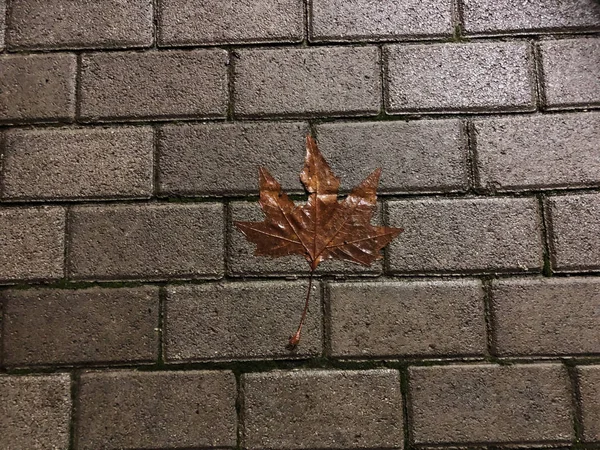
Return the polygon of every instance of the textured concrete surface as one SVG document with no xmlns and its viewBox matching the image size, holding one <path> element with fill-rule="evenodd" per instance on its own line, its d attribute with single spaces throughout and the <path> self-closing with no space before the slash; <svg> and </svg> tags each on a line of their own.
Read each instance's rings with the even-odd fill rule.
<svg viewBox="0 0 600 450">
<path fill-rule="evenodd" d="M 531 72 L 533 63 L 529 44 L 520 42 L 482 42 L 476 43 L 412 45 L 392 45 L 384 47 L 387 66 L 386 106 L 388 113 L 451 112 L 522 111 L 534 110 L 534 85 Z"/>
<path fill-rule="evenodd" d="M 7 356 L 4 362 L 7 366 L 24 366 L 36 364 L 53 365 L 89 362 L 93 363 L 110 362 L 151 362 L 157 360 L 159 299 L 157 287 L 131 288 L 66 290 L 44 289 L 11 290 L 0 293 L 0 298 L 4 303 L 4 348 Z"/>
<path fill-rule="evenodd" d="M 439 192 L 464 191 L 467 187 L 467 175 L 465 162 L 467 158 L 466 137 L 458 120 L 428 120 L 411 122 L 346 122 L 326 123 L 315 127 L 320 148 L 337 176 L 342 179 L 342 190 L 347 192 L 357 185 L 378 167 L 383 168 L 378 193 Z"/>
<path fill-rule="evenodd" d="M 137 198 L 147 198 L 152 195 L 153 173 L 153 130 L 149 127 L 114 127 L 110 128 L 57 128 L 34 130 L 10 130 L 5 134 L 4 149 L 4 167 L 0 198 L 12 200 Z"/>
<path fill-rule="evenodd" d="M 222 50 L 190 50 L 140 53 L 126 52 L 84 54 L 82 58 L 81 81 L 81 117 L 89 121 L 96 119 L 158 119 L 170 116 L 177 117 L 224 117 L 227 109 L 227 53 Z"/>
<path fill-rule="evenodd" d="M 18 208 L 0 208 L 0 281 L 15 282 L 21 280 L 46 280 L 62 278 L 64 269 L 65 221 L 65 209 L 60 207 Z"/>
<path fill-rule="evenodd" d="M 307 276 L 311 269 L 305 258 L 292 255 L 278 258 L 260 257 L 254 257 L 255 245 L 247 241 L 243 235 L 233 225 L 233 221 L 264 221 L 264 215 L 257 202 L 230 202 L 229 207 L 231 222 L 228 222 L 228 241 L 227 256 L 228 260 L 227 267 L 230 275 L 238 277 L 248 276 L 260 276 L 265 274 L 274 275 L 298 275 Z M 320 264 L 316 272 L 318 274 L 353 274 L 376 275 L 382 272 L 382 261 L 376 261 L 370 266 L 365 266 L 345 261 L 335 260 L 328 260 Z M 372 223 L 377 224 L 380 213 L 376 212 Z"/>
<path fill-rule="evenodd" d="M 191 45 L 278 42 L 300 42 L 304 36 L 304 8 L 302 0 L 266 0 L 257 2 L 246 0 L 231 2 L 226 1 L 206 2 L 199 0 L 164 0 L 159 3 L 159 42 L 161 46 L 178 45 Z"/>
<path fill-rule="evenodd" d="M 0 0 L 0 449 L 15 450 L 209 450 L 439 449 L 596 448 L 600 443 L 598 396 L 600 241 L 599 62 L 600 3 L 596 0 L 181 0 Z M 233 220 L 264 220 L 258 205 L 258 166 L 267 166 L 299 206 L 307 200 L 299 179 L 309 130 L 340 180 L 342 195 L 378 167 L 383 169 L 374 221 L 405 228 L 371 268 L 327 260 L 317 272 L 303 339 L 293 352 L 285 348 L 302 311 L 309 266 L 302 257 L 262 258 L 233 226 Z M 10 380 L 9 398 L 3 396 L 2 380 Z"/>
<path fill-rule="evenodd" d="M 579 195 L 552 196 L 547 199 L 547 206 L 551 227 L 550 243 L 552 247 L 552 265 L 558 271 L 594 270 L 600 268 L 600 250 L 598 228 L 598 218 L 600 214 L 600 194 L 584 194 Z"/>
<path fill-rule="evenodd" d="M 69 447 L 69 425 L 71 418 L 71 380 L 68 374 L 30 376 L 16 375 L 12 376 L 0 375 L 0 447 L 12 450 L 28 449 L 32 450 L 65 449 Z"/>
<path fill-rule="evenodd" d="M 152 0 L 143 0 L 132 2 L 117 0 L 104 0 L 100 2 L 91 2 L 84 0 L 19 0 L 11 4 L 9 11 L 9 26 L 7 34 L 8 47 L 12 49 L 56 49 L 130 47 L 147 47 L 152 44 L 153 24 Z"/>
<path fill-rule="evenodd" d="M 455 281 L 413 281 L 395 281 L 328 284 L 331 314 L 331 346 L 333 356 L 371 357 L 380 356 L 392 357 L 451 355 L 481 355 L 486 351 L 483 288 L 481 283 L 475 280 Z"/>
<path fill-rule="evenodd" d="M 198 124 L 168 125 L 160 128 L 158 141 L 159 189 L 161 194 L 190 195 L 225 195 L 256 194 L 258 187 L 258 167 L 265 167 L 279 181 L 286 192 L 304 193 L 304 189 L 300 182 L 299 175 L 304 163 L 305 139 L 308 129 L 307 124 L 302 122 L 279 122 L 274 123 L 224 124 Z"/>
<path fill-rule="evenodd" d="M 297 356 L 305 357 L 319 354 L 322 347 L 322 330 L 321 297 L 318 284 L 313 285 L 307 318 L 302 333 L 302 344 L 294 352 L 286 349 L 288 338 L 294 334 L 298 325 L 308 286 L 306 280 L 288 283 L 256 281 L 212 284 L 196 286 L 173 286 L 168 288 L 165 306 L 165 354 L 168 362 L 210 359 L 286 358 Z"/>
<path fill-rule="evenodd" d="M 393 370 L 335 371 L 309 371 L 280 371 L 244 375 L 242 380 L 245 394 L 243 407 L 244 423 L 242 434 L 242 446 L 249 449 L 279 448 L 294 449 L 331 448 L 403 448 L 403 430 L 401 417 L 402 403 L 398 372 Z"/>
<path fill-rule="evenodd" d="M 316 0 L 311 3 L 311 41 L 377 41 L 397 38 L 401 39 L 441 37 L 449 37 L 453 34 L 452 17 L 452 2 L 448 0 L 395 0 L 384 2 L 376 2 L 369 0 Z"/>
<path fill-rule="evenodd" d="M 498 355 L 559 355 L 600 353 L 600 336 L 597 331 L 600 324 L 600 280 L 574 277 L 563 279 L 552 278 L 514 279 L 497 281 L 492 284 L 491 299 L 491 311 L 495 326 L 494 342 Z"/>
<path fill-rule="evenodd" d="M 596 112 L 588 113 L 562 114 L 544 116 L 518 117 L 478 120 L 474 121 L 474 137 L 477 159 L 478 185 L 488 191 L 513 191 L 595 186 L 600 186 L 600 163 L 598 142 L 600 142 L 600 114 Z"/>
<path fill-rule="evenodd" d="M 125 205 L 109 207 L 101 206 L 73 208 L 70 213 L 70 238 L 68 250 L 69 276 L 76 279 L 143 279 L 217 277 L 223 275 L 223 225 L 222 204 L 206 203 L 201 205 L 185 204 Z"/>
<path fill-rule="evenodd" d="M 565 368 L 559 364 L 518 365 L 506 366 L 481 364 L 477 365 L 436 366 L 411 368 L 409 372 L 410 397 L 415 406 L 411 410 L 413 424 L 412 433 L 416 444 L 496 442 L 500 443 L 545 441 L 570 442 L 573 436 L 569 378 Z"/>
<path fill-rule="evenodd" d="M 361 47 L 285 48 L 238 50 L 234 59 L 235 81 L 234 112 L 236 116 L 299 116 L 323 114 L 336 115 L 376 115 L 380 109 L 380 69 L 378 49 L 374 46 Z"/>
<path fill-rule="evenodd" d="M 543 75 L 543 86 L 545 98 L 545 105 L 548 109 L 584 107 L 600 104 L 600 78 L 597 70 L 600 65 L 600 38 L 595 38 L 569 39 L 543 42 L 539 44 L 541 56 Z"/>
<path fill-rule="evenodd" d="M 581 404 L 583 420 L 583 434 L 584 440 L 589 442 L 596 441 L 600 441 L 600 366 L 596 365 L 582 366 L 578 368 L 578 382 L 581 398 Z"/>
<path fill-rule="evenodd" d="M 61 121 L 73 119 L 75 114 L 75 98 L 76 58 L 74 54 L 55 53 L 53 54 L 25 55 L 0 55 L 0 122 L 41 121 Z"/>
<path fill-rule="evenodd" d="M 533 1 L 511 0 L 462 0 L 465 32 L 469 34 L 486 35 L 511 34 L 524 34 L 532 32 L 562 32 L 600 29 L 600 6 L 596 0 L 549 0 Z"/>
<path fill-rule="evenodd" d="M 87 450 L 101 448 L 187 448 L 234 447 L 236 442 L 235 411 L 236 385 L 233 373 L 224 371 L 137 372 L 133 371 L 83 373 L 80 380 L 77 407 L 79 417 L 76 423 L 75 435 L 76 449 Z"/>
<path fill-rule="evenodd" d="M 399 239 L 392 242 L 389 247 L 389 269 L 394 272 L 416 273 L 510 271 L 540 271 L 542 267 L 542 225 L 539 217 L 538 204 L 533 198 L 489 198 L 389 201 L 388 205 L 389 225 L 403 227 L 404 231 Z"/>
</svg>

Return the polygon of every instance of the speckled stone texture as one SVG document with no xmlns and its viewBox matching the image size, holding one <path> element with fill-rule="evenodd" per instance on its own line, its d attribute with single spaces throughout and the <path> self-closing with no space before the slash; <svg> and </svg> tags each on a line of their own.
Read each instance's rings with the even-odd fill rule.
<svg viewBox="0 0 600 450">
<path fill-rule="evenodd" d="M 401 418 L 402 404 L 398 372 L 394 370 L 330 371 L 315 370 L 311 371 L 279 371 L 244 375 L 242 379 L 245 394 L 243 412 L 245 418 L 241 444 L 247 449 L 282 448 L 288 449 L 337 448 L 392 448 L 401 449 L 403 445 L 403 427 Z"/>
<path fill-rule="evenodd" d="M 449 37 L 453 34 L 452 15 L 453 6 L 451 0 L 396 0 L 381 2 L 370 0 L 312 0 L 311 5 L 311 41 L 373 41 L 393 39 L 420 39 L 430 37 Z"/>
<path fill-rule="evenodd" d="M 308 286 L 308 281 L 286 282 L 282 283 L 261 281 L 250 282 L 216 283 L 194 286 L 172 286 L 167 289 L 165 308 L 165 355 L 168 362 L 214 359 L 226 360 L 260 358 L 288 358 L 318 355 L 322 347 L 322 322 L 320 290 L 318 285 L 313 284 L 308 314 L 302 333 L 302 345 L 292 352 L 286 348 L 289 336 L 296 332 Z"/>
<path fill-rule="evenodd" d="M 222 50 L 190 50 L 140 53 L 136 52 L 93 53 L 82 55 L 81 86 L 81 115 L 84 120 L 131 119 L 158 119 L 168 117 L 224 117 L 227 109 L 227 53 Z"/>
<path fill-rule="evenodd" d="M 300 183 L 299 174 L 304 163 L 305 139 L 309 127 L 303 122 L 278 122 L 276 123 L 218 124 L 194 124 L 168 125 L 160 128 L 158 142 L 159 188 L 161 195 L 229 195 L 256 194 L 258 190 L 258 167 L 265 167 L 279 181 L 286 192 L 304 193 L 304 189 Z"/>
<path fill-rule="evenodd" d="M 198 0 L 162 0 L 159 4 L 159 42 L 161 46 L 180 45 L 280 42 L 300 42 L 304 36 L 303 0 L 275 0 L 255 1 L 243 0 L 231 1 L 221 0 L 209 2 Z"/>
<path fill-rule="evenodd" d="M 10 8 L 8 35 L 8 46 L 12 49 L 57 49 L 129 47 L 149 47 L 153 40 L 153 22 L 152 0 L 123 1 L 119 0 L 106 0 L 95 2 L 84 0 L 20 0 L 11 3 Z"/>
<path fill-rule="evenodd" d="M 158 350 L 158 325 L 159 303 L 158 288 L 154 286 L 135 288 L 97 288 L 74 290 L 43 289 L 11 290 L 0 293 L 0 300 L 4 301 L 4 349 L 6 356 L 4 363 L 8 366 L 51 365 L 60 365 L 76 363 L 143 362 L 156 362 Z"/>
<path fill-rule="evenodd" d="M 591 365 L 587 366 L 582 366 L 577 369 L 579 389 L 580 390 L 583 422 L 583 433 L 584 441 L 589 442 L 600 442 L 600 366 L 596 365 Z"/>
<path fill-rule="evenodd" d="M 68 253 L 69 277 L 88 280 L 130 279 L 201 278 L 205 277 L 214 278 L 221 276 L 224 270 L 223 237 L 224 224 L 222 204 L 214 203 L 197 204 L 167 204 L 76 207 L 70 211 L 70 237 Z"/>
<path fill-rule="evenodd" d="M 320 114 L 337 115 L 375 115 L 379 112 L 381 103 L 381 92 L 379 54 L 377 46 L 360 47 L 279 48 L 275 49 L 245 49 L 236 51 L 234 66 L 235 70 L 235 79 L 234 114 L 241 117 L 248 116 L 307 116 Z"/>
<path fill-rule="evenodd" d="M 514 191 L 579 187 L 591 187 L 600 185 L 600 163 L 598 142 L 600 142 L 600 114 L 596 112 L 585 113 L 563 114 L 483 119 L 474 121 L 473 143 L 476 150 L 478 185 L 487 191 Z"/>
<path fill-rule="evenodd" d="M 153 130 L 149 127 L 75 128 L 68 127 L 33 130 L 16 129 L 5 132 L 3 184 L 0 188 L 0 198 L 7 200 L 58 200 L 128 198 L 150 198 L 153 190 Z"/>
<path fill-rule="evenodd" d="M 76 58 L 74 54 L 55 53 L 51 54 L 13 55 L 0 55 L 0 122 L 45 121 L 68 121 L 74 119 L 75 109 Z"/>
<path fill-rule="evenodd" d="M 403 357 L 449 355 L 481 355 L 486 351 L 484 309 L 482 284 L 476 280 L 444 281 L 427 280 L 423 281 L 412 280 L 408 281 L 363 282 L 332 283 L 328 285 L 331 314 L 331 339 L 332 355 L 339 357 Z"/>
</svg>

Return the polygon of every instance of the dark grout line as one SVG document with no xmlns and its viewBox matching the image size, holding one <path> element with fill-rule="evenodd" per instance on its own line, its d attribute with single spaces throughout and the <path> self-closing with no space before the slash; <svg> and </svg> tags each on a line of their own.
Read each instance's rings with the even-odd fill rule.
<svg viewBox="0 0 600 450">
<path fill-rule="evenodd" d="M 577 371 L 577 367 L 571 364 L 565 363 L 565 367 L 568 373 L 571 393 L 571 401 L 573 417 L 573 429 L 575 436 L 575 443 L 578 444 L 582 442 L 584 433 L 584 427 L 583 414 L 581 406 L 581 394 L 579 384 L 579 377 Z"/>
<path fill-rule="evenodd" d="M 488 355 L 493 358 L 498 358 L 496 347 L 496 326 L 492 304 L 492 280 L 488 278 L 482 280 L 483 294 L 483 303 L 486 338 L 486 350 Z"/>
<path fill-rule="evenodd" d="M 76 427 L 78 419 L 77 415 L 78 413 L 78 409 L 77 407 L 79 392 L 80 374 L 77 370 L 71 374 L 71 388 L 70 392 L 71 396 L 71 406 L 69 426 L 69 441 L 68 450 L 74 450 L 78 447 L 77 442 Z"/>
<path fill-rule="evenodd" d="M 546 203 L 546 197 L 543 193 L 538 196 L 538 206 L 540 211 L 541 221 L 542 240 L 543 256 L 544 263 L 542 272 L 544 276 L 549 277 L 553 276 L 552 263 L 552 256 L 554 252 L 552 248 L 552 239 L 550 235 L 550 227 L 548 214 Z"/>
<path fill-rule="evenodd" d="M 410 395 L 410 384 L 408 368 L 404 367 L 399 369 L 400 375 L 400 388 L 402 401 L 403 419 L 404 449 L 406 450 L 411 448 L 412 436 L 412 431 L 410 425 L 414 422 L 411 420 L 413 415 L 412 411 Z"/>
</svg>

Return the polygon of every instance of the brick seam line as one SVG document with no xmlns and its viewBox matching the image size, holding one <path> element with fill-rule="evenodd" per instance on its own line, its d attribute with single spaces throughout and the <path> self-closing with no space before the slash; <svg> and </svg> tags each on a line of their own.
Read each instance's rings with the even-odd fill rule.
<svg viewBox="0 0 600 450">
<path fill-rule="evenodd" d="M 160 146 L 162 130 L 162 126 L 152 125 L 152 181 L 151 198 L 158 198 L 160 191 L 160 155 L 161 150 Z"/>
<path fill-rule="evenodd" d="M 495 317 L 492 305 L 492 297 L 493 293 L 492 288 L 492 278 L 481 278 L 483 293 L 483 304 L 485 327 L 486 351 L 488 356 L 494 358 L 498 358 L 498 353 L 496 347 L 497 338 L 496 337 L 496 328 Z"/>
<path fill-rule="evenodd" d="M 238 57 L 236 50 L 232 48 L 227 49 L 227 96 L 228 94 L 225 122 L 232 122 L 236 119 L 235 114 L 235 61 Z"/>
<path fill-rule="evenodd" d="M 557 40 L 574 39 L 600 36 L 600 32 L 595 30 L 584 30 L 580 32 L 572 31 L 555 34 L 551 32 L 533 32 L 522 34 L 509 34 L 501 36 L 476 35 L 461 35 L 458 41 L 454 36 L 444 37 L 396 39 L 382 39 L 370 40 L 366 37 L 362 40 L 298 41 L 299 42 L 282 41 L 274 42 L 230 43 L 156 46 L 158 47 L 112 47 L 108 48 L 98 47 L 72 47 L 50 48 L 41 50 L 33 49 L 11 49 L 10 54 L 19 55 L 42 54 L 49 54 L 62 52 L 85 53 L 93 53 L 97 52 L 108 53 L 131 51 L 132 52 L 157 52 L 175 50 L 185 50 L 189 51 L 201 49 L 218 49 L 225 50 L 229 48 L 252 49 L 275 48 L 283 47 L 292 48 L 345 46 L 361 47 L 365 46 L 394 44 L 411 45 L 455 43 L 460 42 L 466 43 L 489 42 L 512 42 L 528 40 L 539 38 Z M 9 53 L 5 47 L 4 52 Z"/>
<path fill-rule="evenodd" d="M 479 174 L 477 161 L 476 142 L 476 135 L 472 120 L 468 119 L 460 120 L 460 130 L 462 145 L 464 149 L 465 158 L 464 163 L 465 168 L 466 184 L 467 188 L 465 194 L 470 195 L 479 195 L 482 193 L 478 190 L 479 182 Z"/>
<path fill-rule="evenodd" d="M 241 124 L 291 122 L 305 121 L 312 122 L 316 125 L 341 122 L 350 123 L 373 122 L 408 122 L 459 119 L 488 119 L 506 117 L 535 117 L 572 114 L 591 113 L 600 110 L 600 104 L 589 106 L 580 106 L 562 110 L 553 108 L 548 110 L 530 111 L 491 111 L 478 113 L 462 112 L 456 112 L 388 114 L 384 111 L 376 115 L 367 114 L 350 116 L 336 115 L 324 115 L 288 116 L 282 115 L 269 117 L 245 116 L 235 117 L 234 123 Z M 169 116 L 148 119 L 122 118 L 111 120 L 104 119 L 68 121 L 67 120 L 37 121 L 21 120 L 0 122 L 0 129 L 43 129 L 77 127 L 83 128 L 87 127 L 130 126 L 157 126 L 182 123 L 189 124 L 222 124 L 227 122 L 226 117 L 211 117 L 207 118 L 187 116 L 183 117 Z"/>
<path fill-rule="evenodd" d="M 464 31 L 464 6 L 461 0 L 452 0 L 452 22 L 453 36 L 453 40 L 458 41 L 465 40 Z"/>
<path fill-rule="evenodd" d="M 6 143 L 5 130 L 0 127 L 0 206 L 2 206 L 4 199 L 4 192 L 5 188 L 4 185 L 4 181 L 5 161 L 3 161 L 4 157 L 6 153 Z"/>
<path fill-rule="evenodd" d="M 579 383 L 579 379 L 576 366 L 569 361 L 564 361 L 563 363 L 568 373 L 571 398 L 571 406 L 573 417 L 573 429 L 575 437 L 575 443 L 577 444 L 583 442 L 584 431 L 583 427 L 584 427 L 583 413 L 581 405 L 581 393 Z"/>
<path fill-rule="evenodd" d="M 544 266 L 542 272 L 543 276 L 549 277 L 553 276 L 552 261 L 552 255 L 555 253 L 551 243 L 552 241 L 549 219 L 549 213 L 545 194 L 538 195 L 539 203 L 539 208 L 541 213 L 542 223 L 542 229 L 544 257 Z"/>
<path fill-rule="evenodd" d="M 537 93 L 537 110 L 541 112 L 543 111 L 547 111 L 546 106 L 547 101 L 546 96 L 544 85 L 545 85 L 545 79 L 542 61 L 541 49 L 539 44 L 539 40 L 535 40 L 532 45 L 533 45 L 533 59 L 535 67 L 535 78 Z"/>
<path fill-rule="evenodd" d="M 71 386 L 70 390 L 71 400 L 71 405 L 69 425 L 69 443 L 68 450 L 74 450 L 77 448 L 76 435 L 77 407 L 77 400 L 79 396 L 79 392 L 80 372 L 76 370 L 71 373 Z"/>
<path fill-rule="evenodd" d="M 160 286 L 158 293 L 158 319 L 157 326 L 158 340 L 157 338 L 158 345 L 156 359 L 157 366 L 166 366 L 165 348 L 166 336 L 168 330 L 166 327 L 167 309 L 167 300 L 166 302 L 167 295 L 166 286 Z"/>
</svg>

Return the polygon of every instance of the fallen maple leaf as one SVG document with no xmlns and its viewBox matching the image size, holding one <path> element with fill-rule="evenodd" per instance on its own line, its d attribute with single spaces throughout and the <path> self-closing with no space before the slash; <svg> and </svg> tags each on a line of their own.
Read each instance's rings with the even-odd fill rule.
<svg viewBox="0 0 600 450">
<path fill-rule="evenodd" d="M 321 261 L 329 259 L 340 259 L 369 266 L 374 261 L 382 258 L 380 250 L 403 230 L 399 228 L 374 226 L 370 223 L 376 204 L 376 191 L 381 172 L 380 168 L 374 171 L 340 203 L 337 199 L 340 182 L 320 152 L 314 139 L 308 134 L 306 142 L 307 150 L 304 167 L 299 177 L 309 194 L 308 201 L 304 206 L 296 206 L 282 190 L 280 185 L 265 168 L 259 168 L 260 205 L 266 216 L 264 222 L 235 222 L 235 226 L 252 242 L 257 245 L 255 255 L 277 257 L 294 254 L 304 255 L 310 265 L 309 285 L 304 310 L 296 333 L 290 337 L 289 346 L 294 347 L 299 343 L 301 331 L 307 313 L 314 272 Z"/>
</svg>

